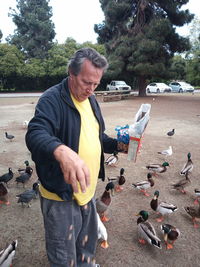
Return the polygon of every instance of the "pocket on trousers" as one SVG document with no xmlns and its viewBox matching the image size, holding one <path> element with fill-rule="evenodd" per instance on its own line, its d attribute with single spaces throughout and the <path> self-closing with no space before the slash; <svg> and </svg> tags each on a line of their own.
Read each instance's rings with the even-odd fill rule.
<svg viewBox="0 0 200 267">
<path fill-rule="evenodd" d="M 68 266 L 68 261 L 67 252 L 66 250 L 64 241 L 56 240 L 47 239 L 47 253 L 50 260 L 50 262 L 64 266 Z"/>
</svg>

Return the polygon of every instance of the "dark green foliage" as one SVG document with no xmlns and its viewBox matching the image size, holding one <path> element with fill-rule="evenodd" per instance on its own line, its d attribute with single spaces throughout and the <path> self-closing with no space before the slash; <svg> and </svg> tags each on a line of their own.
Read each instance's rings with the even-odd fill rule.
<svg viewBox="0 0 200 267">
<path fill-rule="evenodd" d="M 125 80 L 131 82 L 136 76 L 139 89 L 139 95 L 145 95 L 145 89 L 147 81 L 155 77 L 164 79 L 170 77 L 168 70 L 170 65 L 170 61 L 176 51 L 179 53 L 186 51 L 190 48 L 188 39 L 180 36 L 176 33 L 174 26 L 181 26 L 191 21 L 193 17 L 188 10 L 184 11 L 180 11 L 180 7 L 188 2 L 188 0 L 170 0 L 166 1 L 160 0 L 153 1 L 143 0 L 100 0 L 101 6 L 105 16 L 105 21 L 101 24 L 94 26 L 95 32 L 99 35 L 98 39 L 99 43 L 104 43 L 110 64 L 107 76 L 113 79 L 120 76 Z"/>
<path fill-rule="evenodd" d="M 1 29 L 0 31 L 0 42 L 1 44 L 1 40 L 3 36 Z"/>
<path fill-rule="evenodd" d="M 50 19 L 52 16 L 52 8 L 48 6 L 49 0 L 17 0 L 17 6 L 18 12 L 12 8 L 10 15 L 13 19 L 13 21 L 17 27 L 13 36 L 9 36 L 7 39 L 11 44 L 15 44 L 20 50 L 24 52 L 27 58 L 38 58 L 42 59 L 47 57 L 48 51 L 52 46 L 52 41 L 55 36 L 54 25 Z"/>
</svg>

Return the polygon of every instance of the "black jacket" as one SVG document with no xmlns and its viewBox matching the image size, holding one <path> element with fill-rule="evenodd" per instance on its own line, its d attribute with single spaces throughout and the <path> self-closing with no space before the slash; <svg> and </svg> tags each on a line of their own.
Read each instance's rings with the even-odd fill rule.
<svg viewBox="0 0 200 267">
<path fill-rule="evenodd" d="M 29 123 L 25 139 L 28 148 L 32 154 L 32 160 L 35 162 L 37 174 L 42 185 L 49 191 L 57 194 L 64 200 L 70 200 L 73 194 L 72 187 L 64 181 L 63 175 L 58 162 L 54 158 L 53 152 L 58 145 L 62 144 L 66 145 L 76 152 L 78 152 L 81 122 L 79 113 L 72 101 L 68 86 L 68 77 L 61 82 L 61 83 L 54 86 L 45 91 L 40 98 L 36 106 L 35 114 Z M 101 163 L 99 177 L 103 180 L 105 179 L 104 160 L 104 153 L 113 153 L 117 148 L 117 140 L 109 137 L 104 133 L 105 127 L 104 123 L 98 103 L 94 95 L 89 98 L 93 112 L 99 123 L 99 136 L 102 148 L 101 159 Z"/>
</svg>

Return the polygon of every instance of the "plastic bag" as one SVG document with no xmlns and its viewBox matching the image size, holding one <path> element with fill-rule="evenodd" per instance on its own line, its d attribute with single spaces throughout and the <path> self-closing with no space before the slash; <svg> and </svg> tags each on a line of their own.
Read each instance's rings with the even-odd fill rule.
<svg viewBox="0 0 200 267">
<path fill-rule="evenodd" d="M 133 124 L 129 126 L 129 137 L 130 139 L 128 153 L 128 160 L 133 160 L 136 162 L 137 155 L 141 145 L 141 140 L 144 134 L 144 132 L 149 121 L 150 117 L 150 113 L 151 105 L 149 104 L 142 104 L 140 108 L 136 114 L 134 119 L 134 123 Z"/>
</svg>

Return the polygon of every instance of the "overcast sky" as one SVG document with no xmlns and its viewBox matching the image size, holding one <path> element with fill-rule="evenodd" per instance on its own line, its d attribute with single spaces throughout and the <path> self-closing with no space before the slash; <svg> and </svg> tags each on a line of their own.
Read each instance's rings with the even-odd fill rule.
<svg viewBox="0 0 200 267">
<path fill-rule="evenodd" d="M 50 0 L 49 4 L 53 9 L 53 15 L 52 20 L 55 25 L 56 37 L 55 39 L 60 43 L 64 43 L 67 37 L 71 37 L 75 39 L 78 43 L 82 43 L 86 41 L 90 41 L 96 44 L 97 33 L 96 35 L 93 29 L 95 24 L 101 23 L 104 19 L 104 16 L 100 6 L 99 0 Z M 0 0 L 0 8 L 1 12 L 0 19 L 0 28 L 3 34 L 3 42 L 8 35 L 13 33 L 15 26 L 12 21 L 12 17 L 8 17 L 9 7 L 16 8 L 16 0 Z M 188 5 L 183 6 L 183 9 L 189 8 L 190 12 L 196 14 L 199 18 L 198 14 L 200 14 L 199 9 L 197 5 L 198 0 L 190 0 Z M 178 33 L 184 35 L 188 35 L 189 33 L 187 25 L 178 29 Z"/>
</svg>

